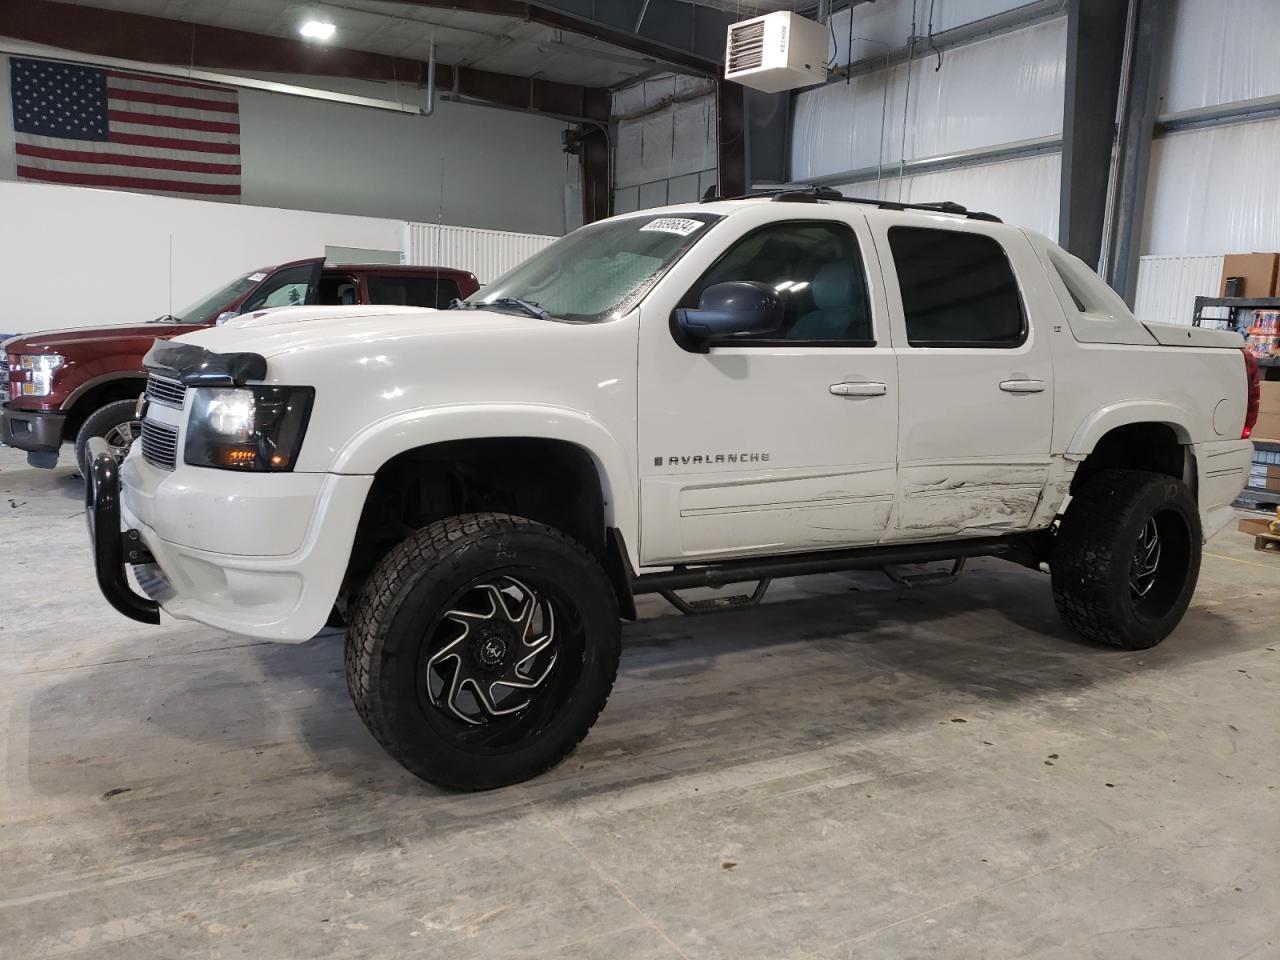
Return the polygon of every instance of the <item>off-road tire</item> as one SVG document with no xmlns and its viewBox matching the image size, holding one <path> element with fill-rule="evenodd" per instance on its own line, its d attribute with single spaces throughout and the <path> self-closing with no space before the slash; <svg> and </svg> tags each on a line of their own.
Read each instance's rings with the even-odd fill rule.
<svg viewBox="0 0 1280 960">
<path fill-rule="evenodd" d="M 135 400 L 126 399 L 109 403 L 95 411 L 84 421 L 77 434 L 75 442 L 76 463 L 83 475 L 87 468 L 86 457 L 87 443 L 91 437 L 105 437 L 112 429 L 129 422 L 137 420 Z"/>
<path fill-rule="evenodd" d="M 357 712 L 377 741 L 410 772 L 434 785 L 457 790 L 485 790 L 530 779 L 560 762 L 581 742 L 605 706 L 617 673 L 620 651 L 620 625 L 616 597 L 605 572 L 592 554 L 558 530 L 517 516 L 477 512 L 437 521 L 411 535 L 377 564 L 352 608 L 345 646 L 345 670 L 349 690 Z M 418 667 L 442 613 L 467 585 L 501 573 L 521 577 L 559 595 L 578 628 L 580 658 L 554 667 L 571 670 L 572 686 L 542 731 L 529 742 L 498 753 L 478 754 L 449 733 L 446 710 L 425 700 Z"/>
<path fill-rule="evenodd" d="M 1116 469 L 1103 471 L 1091 478 L 1073 498 L 1054 539 L 1051 567 L 1054 601 L 1061 618 L 1075 631 L 1087 640 L 1131 650 L 1150 648 L 1164 639 L 1181 621 L 1195 588 L 1201 562 L 1202 538 L 1198 508 L 1185 484 L 1169 476 L 1141 471 Z M 1149 521 L 1155 518 L 1161 536 L 1163 569 L 1157 570 L 1148 596 L 1139 597 L 1131 586 L 1135 553 Z"/>
</svg>

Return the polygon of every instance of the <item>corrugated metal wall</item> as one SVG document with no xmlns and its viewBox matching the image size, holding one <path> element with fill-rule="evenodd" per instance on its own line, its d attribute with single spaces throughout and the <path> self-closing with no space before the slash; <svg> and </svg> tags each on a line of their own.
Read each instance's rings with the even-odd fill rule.
<svg viewBox="0 0 1280 960">
<path fill-rule="evenodd" d="M 716 135 L 717 111 L 714 86 L 704 79 L 680 76 L 666 76 L 652 79 L 615 92 L 612 110 L 618 128 L 614 148 L 614 213 L 624 213 L 670 204 L 696 201 L 716 180 Z"/>
<path fill-rule="evenodd" d="M 1186 256 L 1143 256 L 1140 262 L 1134 312 L 1139 320 L 1169 323 L 1191 324 L 1196 296 L 1215 296 L 1219 293 L 1224 257 L 1220 255 L 1190 255 Z"/>
<path fill-rule="evenodd" d="M 468 270 L 474 273 L 482 284 L 487 284 L 555 241 L 557 237 L 445 225 L 405 222 L 404 229 L 405 262 L 410 264 L 448 267 Z"/>
</svg>

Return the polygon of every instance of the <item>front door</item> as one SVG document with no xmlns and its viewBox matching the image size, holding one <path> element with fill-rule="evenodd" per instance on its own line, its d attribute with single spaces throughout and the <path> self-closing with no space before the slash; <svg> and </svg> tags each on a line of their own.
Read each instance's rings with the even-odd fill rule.
<svg viewBox="0 0 1280 960">
<path fill-rule="evenodd" d="M 768 222 L 777 213 L 766 206 L 758 216 L 742 213 L 722 224 L 684 258 L 644 303 L 640 326 L 639 458 L 641 470 L 641 559 L 647 565 L 756 554 L 816 550 L 878 542 L 886 529 L 895 496 L 898 381 L 879 283 L 868 284 L 867 258 L 874 255 L 862 212 L 824 207 L 786 222 Z M 695 353 L 679 345 L 669 321 L 673 308 L 697 305 L 701 292 L 712 284 L 734 280 L 765 282 L 778 292 L 786 307 L 786 323 L 781 333 Z"/>
<path fill-rule="evenodd" d="M 1041 497 L 1048 477 L 1053 405 L 1052 364 L 1046 330 L 1029 322 L 1029 312 L 1044 320 L 1048 313 L 1027 310 L 1027 295 L 1036 285 L 1021 286 L 1017 279 L 1041 268 L 1025 238 L 1002 231 L 996 236 L 985 223 L 936 219 L 936 225 L 902 225 L 900 216 L 869 214 L 886 279 L 901 392 L 898 434 L 900 489 L 890 539 L 933 539 L 960 536 L 991 536 L 1026 528 Z"/>
<path fill-rule="evenodd" d="M 323 268 L 323 258 L 315 258 L 283 265 L 266 277 L 238 308 L 239 313 L 246 314 L 259 310 L 285 306 L 314 305 L 317 301 L 320 280 Z"/>
</svg>

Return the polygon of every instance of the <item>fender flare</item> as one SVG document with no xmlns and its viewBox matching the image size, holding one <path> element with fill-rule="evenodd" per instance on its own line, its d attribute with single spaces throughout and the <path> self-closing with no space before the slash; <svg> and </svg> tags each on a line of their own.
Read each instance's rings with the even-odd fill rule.
<svg viewBox="0 0 1280 960">
<path fill-rule="evenodd" d="M 1167 401 L 1152 399 L 1136 399 L 1116 402 L 1102 406 L 1093 411 L 1078 427 L 1069 442 L 1065 454 L 1068 459 L 1082 459 L 1094 450 L 1097 443 L 1105 434 L 1118 427 L 1139 423 L 1160 423 L 1172 428 L 1180 444 L 1192 443 L 1191 433 L 1187 425 L 1192 418 L 1186 409 Z"/>
<path fill-rule="evenodd" d="M 396 455 L 412 449 L 453 440 L 513 438 L 547 439 L 572 443 L 590 456 L 596 468 L 604 504 L 606 526 L 622 530 L 630 552 L 638 537 L 637 497 L 634 464 L 610 431 L 600 422 L 580 411 L 548 404 L 486 403 L 450 405 L 408 411 L 376 421 L 361 431 L 336 453 L 329 471 L 341 474 L 373 475 Z M 639 557 L 631 556 L 634 565 Z"/>
<path fill-rule="evenodd" d="M 114 381 L 131 380 L 137 380 L 145 382 L 147 378 L 146 372 L 140 368 L 132 369 L 119 369 L 98 374 L 76 387 L 63 402 L 59 410 L 68 414 L 82 398 L 95 388 Z"/>
</svg>

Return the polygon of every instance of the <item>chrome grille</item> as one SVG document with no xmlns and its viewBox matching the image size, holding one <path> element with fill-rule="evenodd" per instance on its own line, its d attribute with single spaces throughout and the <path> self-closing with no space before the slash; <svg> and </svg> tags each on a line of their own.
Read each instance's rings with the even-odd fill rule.
<svg viewBox="0 0 1280 960">
<path fill-rule="evenodd" d="M 173 470 L 176 463 L 178 436 L 178 428 L 145 419 L 142 424 L 141 444 L 143 457 L 154 465 L 167 470 Z"/>
<path fill-rule="evenodd" d="M 734 26 L 730 28 L 726 72 L 730 73 L 762 66 L 764 57 L 765 24 L 758 21 Z"/>
<path fill-rule="evenodd" d="M 186 386 L 178 381 L 152 374 L 148 379 L 146 389 L 146 396 L 151 401 L 179 409 L 183 407 L 186 391 Z"/>
</svg>

